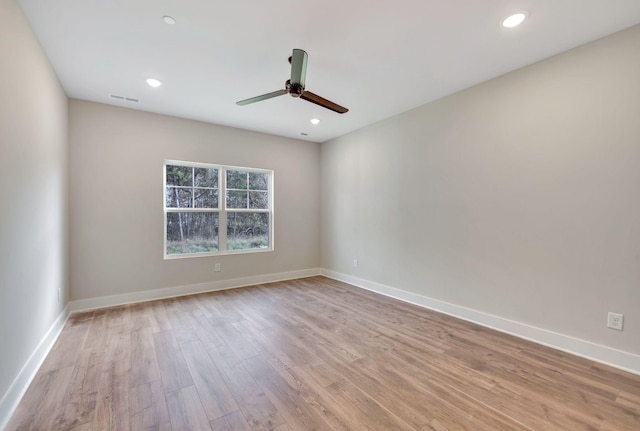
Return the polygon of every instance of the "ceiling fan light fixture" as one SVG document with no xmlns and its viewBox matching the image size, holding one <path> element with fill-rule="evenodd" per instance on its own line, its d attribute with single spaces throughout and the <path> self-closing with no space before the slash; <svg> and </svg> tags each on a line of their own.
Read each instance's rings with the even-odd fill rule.
<svg viewBox="0 0 640 431">
<path fill-rule="evenodd" d="M 162 82 L 157 79 L 153 78 L 147 78 L 146 81 L 148 85 L 154 88 L 160 87 L 162 84 Z"/>
<path fill-rule="evenodd" d="M 519 12 L 506 17 L 502 22 L 502 26 L 505 28 L 513 28 L 518 26 L 526 19 L 527 15 L 527 14 L 523 12 Z"/>
</svg>

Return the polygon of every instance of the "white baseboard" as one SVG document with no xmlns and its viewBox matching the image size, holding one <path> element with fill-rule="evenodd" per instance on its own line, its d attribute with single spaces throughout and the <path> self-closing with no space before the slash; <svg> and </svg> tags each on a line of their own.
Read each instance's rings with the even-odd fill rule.
<svg viewBox="0 0 640 431">
<path fill-rule="evenodd" d="M 4 429 L 35 376 L 57 339 L 65 325 L 70 314 L 68 305 L 60 314 L 27 361 L 9 388 L 0 401 L 0 430 Z"/>
<path fill-rule="evenodd" d="M 70 311 L 73 313 L 114 306 L 182 296 L 236 288 L 260 284 L 308 277 L 320 275 L 321 270 L 317 268 L 310 269 L 255 276 L 187 285 L 144 291 L 72 301 L 70 304 Z"/>
<path fill-rule="evenodd" d="M 614 367 L 631 373 L 640 375 L 640 355 L 622 351 L 565 335 L 464 307 L 431 298 L 406 291 L 337 272 L 323 269 L 321 275 L 390 297 L 468 321 L 553 348 L 600 363 Z"/>
</svg>

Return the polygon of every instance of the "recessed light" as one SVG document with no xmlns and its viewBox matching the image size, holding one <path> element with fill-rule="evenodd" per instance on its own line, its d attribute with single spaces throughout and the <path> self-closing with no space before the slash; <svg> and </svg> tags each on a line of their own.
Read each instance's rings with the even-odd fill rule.
<svg viewBox="0 0 640 431">
<path fill-rule="evenodd" d="M 162 82 L 154 78 L 148 78 L 146 81 L 148 85 L 154 88 L 156 88 L 162 85 Z"/>
<path fill-rule="evenodd" d="M 310 122 L 314 125 L 315 125 L 319 124 L 320 120 L 321 119 L 315 118 L 311 119 Z"/>
<path fill-rule="evenodd" d="M 170 16 L 163 16 L 163 20 L 166 24 L 170 25 L 174 25 L 176 23 L 176 19 Z"/>
<path fill-rule="evenodd" d="M 516 27 L 522 23 L 526 18 L 526 14 L 524 12 L 520 12 L 509 16 L 502 21 L 502 26 L 506 28 L 512 28 Z"/>
</svg>

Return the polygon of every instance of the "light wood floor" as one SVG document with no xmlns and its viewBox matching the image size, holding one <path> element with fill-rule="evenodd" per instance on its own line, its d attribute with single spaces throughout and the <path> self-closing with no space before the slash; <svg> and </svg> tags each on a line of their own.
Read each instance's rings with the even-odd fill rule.
<svg viewBox="0 0 640 431">
<path fill-rule="evenodd" d="M 640 376 L 629 374 L 318 276 L 311 278 L 101 310 L 72 316 L 8 426 L 9 430 L 135 431 L 140 430 L 277 430 L 281 431 L 332 430 L 593 430 L 640 431 Z"/>
</svg>

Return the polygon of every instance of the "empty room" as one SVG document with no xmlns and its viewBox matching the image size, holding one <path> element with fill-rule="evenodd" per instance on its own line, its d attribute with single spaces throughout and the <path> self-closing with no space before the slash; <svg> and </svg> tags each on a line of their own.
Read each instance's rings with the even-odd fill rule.
<svg viewBox="0 0 640 431">
<path fill-rule="evenodd" d="M 640 8 L 638 0 L 401 0 L 394 2 L 202 1 L 0 0 L 0 349 L 0 431 L 275 430 L 417 430 L 421 431 L 492 430 L 640 430 Z"/>
</svg>

